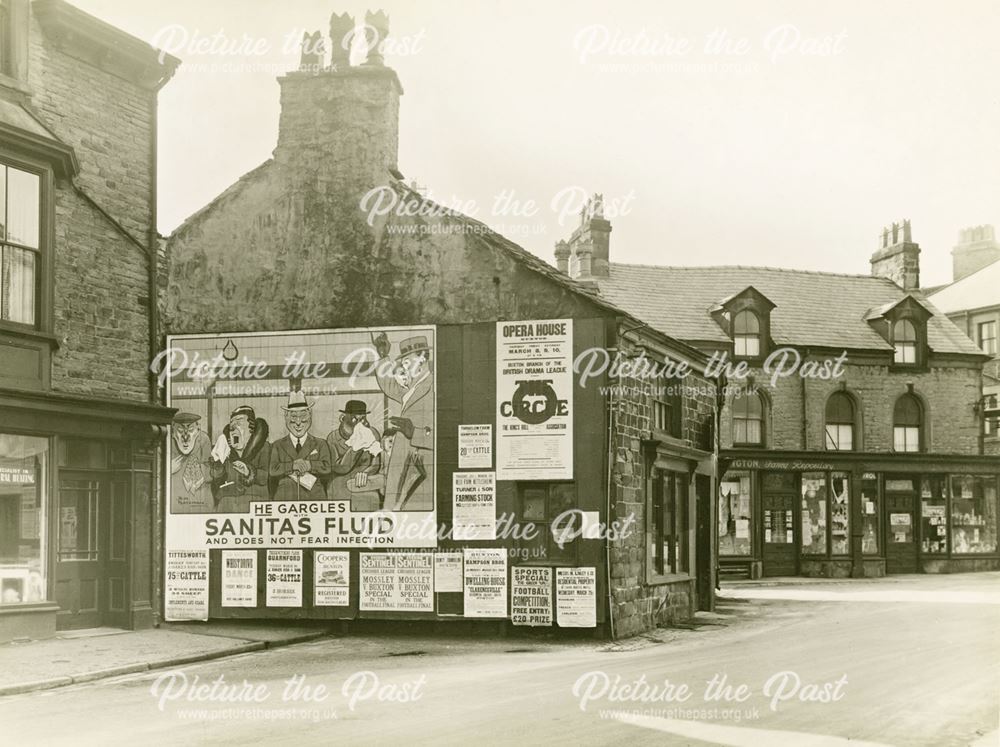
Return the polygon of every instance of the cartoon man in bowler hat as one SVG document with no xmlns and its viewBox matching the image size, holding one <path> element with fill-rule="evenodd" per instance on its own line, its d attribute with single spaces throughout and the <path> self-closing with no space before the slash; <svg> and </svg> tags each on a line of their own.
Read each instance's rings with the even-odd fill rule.
<svg viewBox="0 0 1000 747">
<path fill-rule="evenodd" d="M 366 403 L 360 400 L 348 400 L 340 413 L 339 425 L 327 435 L 326 440 L 330 448 L 333 461 L 332 466 L 333 477 L 328 488 L 328 496 L 335 500 L 351 500 L 351 511 L 375 511 L 381 508 L 381 497 L 374 487 L 364 490 L 369 481 L 369 477 L 378 474 L 382 465 L 382 451 L 380 433 L 369 424 L 367 419 L 369 414 Z"/>
<path fill-rule="evenodd" d="M 303 391 L 290 391 L 287 405 L 283 406 L 287 435 L 272 443 L 269 470 L 272 487 L 272 499 L 280 501 L 295 500 L 321 500 L 326 498 L 326 485 L 331 475 L 331 454 L 327 443 L 309 433 L 312 423 L 312 403 L 308 402 Z"/>
</svg>

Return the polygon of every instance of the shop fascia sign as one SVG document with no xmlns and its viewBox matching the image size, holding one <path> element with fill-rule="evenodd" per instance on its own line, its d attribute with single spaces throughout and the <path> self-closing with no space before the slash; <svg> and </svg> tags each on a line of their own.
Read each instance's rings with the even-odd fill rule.
<svg viewBox="0 0 1000 747">
<path fill-rule="evenodd" d="M 832 463 L 796 461 L 783 462 L 752 459 L 735 459 L 729 464 L 729 469 L 742 469 L 788 471 L 823 471 L 836 469 Z"/>
</svg>

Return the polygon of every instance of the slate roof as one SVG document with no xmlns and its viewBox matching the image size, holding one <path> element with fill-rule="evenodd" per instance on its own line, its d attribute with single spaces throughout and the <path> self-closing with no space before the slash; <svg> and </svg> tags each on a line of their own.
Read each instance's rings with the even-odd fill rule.
<svg viewBox="0 0 1000 747">
<path fill-rule="evenodd" d="M 945 313 L 957 312 L 993 306 L 1000 306 L 1000 259 L 951 284 L 935 289 L 931 301 Z"/>
<path fill-rule="evenodd" d="M 611 302 L 659 330 L 686 341 L 727 344 L 730 340 L 709 313 L 720 301 L 736 294 L 751 285 L 777 305 L 771 313 L 771 335 L 777 345 L 814 346 L 848 349 L 892 350 L 891 345 L 864 319 L 877 307 L 889 308 L 905 298 L 907 293 L 891 281 L 864 275 L 852 275 L 758 267 L 730 266 L 704 267 L 677 267 L 612 263 L 609 278 L 600 280 L 600 292 Z M 928 320 L 928 343 L 934 352 L 983 355 L 976 345 L 941 312 L 919 294 L 912 295 L 934 315 Z"/>
</svg>

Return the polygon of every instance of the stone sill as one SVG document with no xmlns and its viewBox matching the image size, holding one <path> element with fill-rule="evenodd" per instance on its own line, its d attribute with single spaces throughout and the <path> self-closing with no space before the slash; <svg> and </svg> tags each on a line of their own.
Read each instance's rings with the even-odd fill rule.
<svg viewBox="0 0 1000 747">
<path fill-rule="evenodd" d="M 694 581 L 694 577 L 688 574 L 667 574 L 669 575 L 655 576 L 648 578 L 644 581 L 644 586 L 661 586 L 685 582 Z"/>
</svg>

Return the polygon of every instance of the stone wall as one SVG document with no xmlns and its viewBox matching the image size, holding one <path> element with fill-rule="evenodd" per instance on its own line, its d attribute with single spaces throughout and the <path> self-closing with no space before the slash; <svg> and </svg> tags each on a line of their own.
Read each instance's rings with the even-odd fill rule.
<svg viewBox="0 0 1000 747">
<path fill-rule="evenodd" d="M 52 203 L 55 211 L 52 253 L 54 260 L 54 332 L 60 344 L 52 360 L 52 389 L 59 391 L 148 402 L 149 322 L 148 256 L 146 251 L 153 212 L 153 159 L 155 93 L 56 49 L 33 16 L 30 27 L 28 79 L 31 95 L 28 106 L 49 131 L 74 149 L 81 169 L 73 179 L 57 178 Z"/>
<path fill-rule="evenodd" d="M 933 362 L 927 371 L 896 371 L 888 365 L 865 364 L 845 365 L 845 376 L 834 381 L 804 380 L 797 375 L 779 379 L 772 389 L 769 376 L 759 369 L 753 371 L 753 381 L 769 404 L 765 417 L 765 441 L 768 448 L 778 450 L 825 450 L 825 410 L 827 399 L 844 385 L 855 401 L 860 421 L 860 431 L 855 433 L 855 451 L 891 452 L 893 448 L 893 410 L 896 400 L 913 385 L 913 392 L 924 404 L 925 428 L 925 451 L 944 454 L 979 454 L 980 419 L 973 407 L 979 398 L 981 374 L 976 368 L 960 364 L 937 364 Z M 720 436 L 721 448 L 732 448 L 731 393 L 723 410 Z M 812 355 L 803 360 L 821 360 L 822 356 Z"/>
<path fill-rule="evenodd" d="M 652 425 L 652 399 L 649 383 L 634 377 L 618 377 L 615 397 L 613 441 L 615 455 L 612 477 L 613 520 L 623 522 L 634 516 L 635 531 L 623 538 L 610 543 L 613 614 L 616 636 L 624 637 L 691 618 L 697 608 L 693 552 L 689 553 L 690 572 L 687 576 L 671 578 L 668 582 L 650 583 L 647 553 L 652 534 L 648 521 L 649 464 L 642 448 L 642 440 L 650 437 Z M 684 383 L 682 433 L 684 446 L 711 450 L 714 414 L 714 384 L 703 377 L 692 374 Z M 689 548 L 695 548 L 693 479 L 688 502 Z"/>
</svg>

